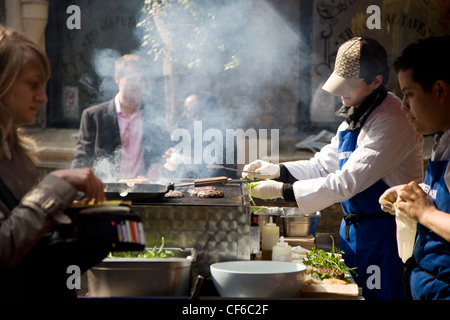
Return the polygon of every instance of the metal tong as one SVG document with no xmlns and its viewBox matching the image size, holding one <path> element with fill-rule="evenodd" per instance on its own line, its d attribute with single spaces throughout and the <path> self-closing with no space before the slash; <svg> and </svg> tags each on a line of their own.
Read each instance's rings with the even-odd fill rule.
<svg viewBox="0 0 450 320">
<path fill-rule="evenodd" d="M 253 171 L 241 170 L 237 169 L 228 167 L 221 165 L 208 165 L 205 167 L 210 168 L 219 168 L 232 171 L 246 173 L 256 174 L 260 174 L 261 173 Z"/>
</svg>

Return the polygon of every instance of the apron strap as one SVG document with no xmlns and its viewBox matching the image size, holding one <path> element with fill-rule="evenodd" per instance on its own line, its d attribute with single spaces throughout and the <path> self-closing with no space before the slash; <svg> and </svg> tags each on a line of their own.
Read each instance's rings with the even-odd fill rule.
<svg viewBox="0 0 450 320">
<path fill-rule="evenodd" d="M 346 240 L 349 240 L 349 233 L 350 225 L 353 224 L 355 229 L 357 229 L 359 220 L 363 219 L 380 218 L 385 218 L 390 217 L 395 218 L 395 216 L 388 213 L 375 213 L 373 214 L 345 214 L 343 218 L 346 224 L 346 231 L 345 236 Z"/>
<path fill-rule="evenodd" d="M 413 300 L 411 295 L 410 278 L 411 271 L 415 266 L 419 266 L 412 255 L 404 264 L 404 269 L 402 282 L 403 282 L 405 290 L 405 299 L 408 300 Z"/>
</svg>

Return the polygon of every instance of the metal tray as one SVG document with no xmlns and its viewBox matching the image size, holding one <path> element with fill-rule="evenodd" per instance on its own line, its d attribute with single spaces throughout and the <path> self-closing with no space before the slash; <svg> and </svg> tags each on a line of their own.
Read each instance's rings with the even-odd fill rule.
<svg viewBox="0 0 450 320">
<path fill-rule="evenodd" d="M 191 273 L 191 265 L 195 258 L 195 250 L 191 248 L 187 249 L 177 248 L 163 248 L 174 252 L 175 256 L 171 258 L 105 258 L 102 262 L 88 270 L 88 277 L 89 297 L 162 297 L 189 296 L 188 292 Z"/>
</svg>

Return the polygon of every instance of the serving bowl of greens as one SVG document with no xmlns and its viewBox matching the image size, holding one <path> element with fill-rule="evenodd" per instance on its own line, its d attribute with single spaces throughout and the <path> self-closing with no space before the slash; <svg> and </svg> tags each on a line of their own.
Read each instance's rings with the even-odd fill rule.
<svg viewBox="0 0 450 320">
<path fill-rule="evenodd" d="M 188 296 L 188 291 L 191 272 L 191 265 L 195 257 L 195 249 L 155 247 L 156 248 L 147 248 L 141 252 L 116 252 L 110 255 L 97 265 L 91 268 L 87 273 L 89 292 L 89 297 L 161 297 Z"/>
</svg>

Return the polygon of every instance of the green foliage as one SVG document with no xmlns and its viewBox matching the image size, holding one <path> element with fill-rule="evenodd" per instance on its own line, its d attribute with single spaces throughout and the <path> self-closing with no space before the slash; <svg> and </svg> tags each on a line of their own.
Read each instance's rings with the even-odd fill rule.
<svg viewBox="0 0 450 320">
<path fill-rule="evenodd" d="M 207 68 L 211 68 L 211 64 L 215 63 L 217 68 L 225 70 L 235 69 L 239 64 L 239 58 L 236 48 L 229 48 L 222 33 L 224 28 L 217 26 L 214 8 L 223 4 L 221 0 L 211 0 L 207 1 L 197 0 L 146 0 L 142 9 L 143 19 L 137 24 L 144 32 L 142 47 L 147 48 L 147 53 L 157 60 L 164 56 L 184 65 L 189 69 L 199 67 L 203 64 L 209 63 Z"/>
</svg>

